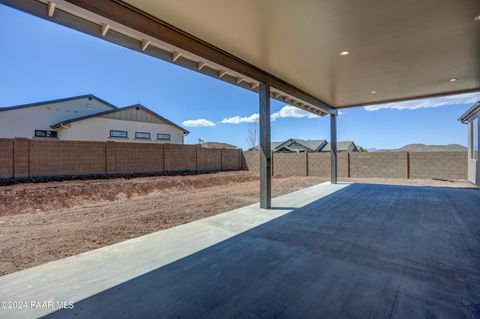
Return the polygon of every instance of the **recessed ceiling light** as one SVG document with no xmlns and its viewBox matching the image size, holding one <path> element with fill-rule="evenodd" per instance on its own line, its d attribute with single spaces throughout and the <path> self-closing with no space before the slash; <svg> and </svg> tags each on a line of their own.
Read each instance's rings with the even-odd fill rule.
<svg viewBox="0 0 480 319">
<path fill-rule="evenodd" d="M 378 91 L 373 90 L 369 93 L 374 94 L 378 93 L 376 92 Z"/>
<path fill-rule="evenodd" d="M 346 56 L 350 54 L 350 52 L 348 51 L 343 51 L 338 54 L 341 56 Z"/>
<path fill-rule="evenodd" d="M 454 82 L 458 80 L 455 78 L 453 78 L 448 81 L 453 82 Z"/>
<path fill-rule="evenodd" d="M 474 21 L 479 22 L 480 22 L 480 15 L 477 15 L 474 19 Z"/>
</svg>

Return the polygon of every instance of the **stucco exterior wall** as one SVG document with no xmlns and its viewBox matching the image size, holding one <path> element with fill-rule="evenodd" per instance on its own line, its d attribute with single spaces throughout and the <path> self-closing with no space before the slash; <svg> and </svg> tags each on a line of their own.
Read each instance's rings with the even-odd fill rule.
<svg viewBox="0 0 480 319">
<path fill-rule="evenodd" d="M 66 101 L 10 110 L 0 111 L 0 138 L 6 138 L 21 137 L 30 138 L 34 137 L 34 130 L 52 130 L 50 126 L 64 120 L 110 110 L 110 107 L 96 100 L 90 100 L 86 97 L 78 100 Z"/>
<path fill-rule="evenodd" d="M 473 158 L 473 145 L 474 141 L 473 136 L 474 131 L 472 126 L 477 125 L 477 131 L 476 129 L 477 137 L 478 149 L 480 149 L 480 114 L 477 114 L 471 118 L 468 124 L 468 157 L 467 162 L 468 160 L 468 180 L 472 183 L 477 184 L 475 185 L 480 185 L 480 162 L 478 158 L 476 159 Z"/>
<path fill-rule="evenodd" d="M 166 124 L 152 123 L 120 120 L 104 118 L 95 118 L 97 117 L 76 122 L 70 123 L 69 128 L 63 128 L 59 130 L 59 139 L 91 141 L 103 141 L 114 140 L 120 142 L 160 143 L 166 143 L 183 144 L 183 131 L 174 126 Z M 128 138 L 110 138 L 110 130 L 128 131 Z M 135 139 L 135 132 L 146 132 L 151 134 L 151 140 Z M 171 134 L 171 140 L 169 141 L 156 139 L 157 133 Z"/>
</svg>

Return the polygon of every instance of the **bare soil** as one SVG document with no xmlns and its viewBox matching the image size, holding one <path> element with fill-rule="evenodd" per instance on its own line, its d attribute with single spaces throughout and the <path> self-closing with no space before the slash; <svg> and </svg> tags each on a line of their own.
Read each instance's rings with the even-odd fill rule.
<svg viewBox="0 0 480 319">
<path fill-rule="evenodd" d="M 258 177 L 247 172 L 224 172 L 220 173 L 184 176 L 166 176 L 124 179 L 54 182 L 34 184 L 19 184 L 11 186 L 0 187 L 0 275 L 2 275 L 125 240 L 210 216 L 254 203 L 258 201 L 259 186 Z M 273 178 L 273 195 L 277 196 L 325 181 L 325 178 L 313 177 Z"/>
<path fill-rule="evenodd" d="M 165 176 L 122 179 L 54 182 L 31 184 L 22 184 L 0 187 L 0 275 L 2 275 L 125 240 L 210 216 L 257 202 L 259 191 L 258 177 L 248 172 L 221 172 L 223 173 L 183 176 Z M 273 179 L 273 196 L 278 196 L 325 181 L 324 177 L 284 177 Z M 408 185 L 419 185 L 461 187 L 472 187 L 470 183 L 458 181 L 454 182 L 425 180 L 354 179 L 342 181 L 367 182 Z"/>
</svg>

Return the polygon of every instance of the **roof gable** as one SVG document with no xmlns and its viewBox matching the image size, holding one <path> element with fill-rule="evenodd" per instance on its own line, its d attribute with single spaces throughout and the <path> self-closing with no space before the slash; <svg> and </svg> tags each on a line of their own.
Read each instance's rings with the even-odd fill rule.
<svg viewBox="0 0 480 319">
<path fill-rule="evenodd" d="M 326 144 L 326 140 L 307 140 L 292 138 L 291 138 L 283 142 L 273 142 L 272 145 L 272 150 L 278 150 L 282 148 L 283 147 L 289 146 L 293 144 L 301 145 L 301 146 L 306 148 L 312 151 L 316 151 L 318 150 Z"/>
<path fill-rule="evenodd" d="M 337 151 L 348 151 L 350 147 L 354 147 L 353 148 L 354 151 L 356 148 L 356 146 L 354 142 L 352 141 L 341 141 L 337 142 Z M 327 143 L 322 149 L 322 151 L 331 151 L 331 143 Z"/>
<path fill-rule="evenodd" d="M 172 122 L 158 114 L 140 104 L 133 105 L 111 110 L 104 112 L 97 113 L 85 116 L 74 118 L 51 125 L 51 127 L 55 129 L 64 125 L 88 119 L 97 117 L 131 121 L 150 122 L 162 124 L 166 124 L 171 125 L 176 127 L 184 132 L 184 134 L 189 134 L 189 131 Z"/>
</svg>

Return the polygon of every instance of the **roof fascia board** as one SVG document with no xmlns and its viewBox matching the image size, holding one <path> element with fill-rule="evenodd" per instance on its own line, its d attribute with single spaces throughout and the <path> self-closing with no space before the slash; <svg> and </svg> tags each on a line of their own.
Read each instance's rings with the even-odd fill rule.
<svg viewBox="0 0 480 319">
<path fill-rule="evenodd" d="M 185 134 L 189 134 L 190 132 L 184 128 L 173 122 L 155 112 L 144 106 L 140 104 L 136 104 L 134 105 L 128 106 L 122 109 L 127 109 L 131 108 L 138 107 L 143 110 L 149 113 L 153 116 L 166 122 L 182 130 Z"/>
<path fill-rule="evenodd" d="M 478 112 L 480 112 L 480 102 L 477 102 L 471 107 L 463 114 L 458 118 L 458 120 L 465 124 L 467 124 L 469 119 Z"/>
<path fill-rule="evenodd" d="M 25 104 L 7 107 L 2 107 L 0 108 L 0 112 L 19 109 L 32 107 L 45 105 L 48 104 L 52 104 L 81 99 L 91 97 L 91 98 L 100 102 L 113 109 L 117 109 L 117 107 L 106 101 L 95 96 L 96 95 L 89 94 L 85 94 L 87 95 L 83 95 L 71 97 L 52 100 Z"/>
<path fill-rule="evenodd" d="M 470 89 L 468 90 L 463 90 L 453 91 L 435 94 L 423 95 L 419 95 L 402 98 L 390 99 L 376 101 L 369 103 L 357 104 L 345 105 L 335 106 L 339 109 L 344 108 L 348 108 L 368 106 L 379 105 L 381 104 L 392 103 L 410 101 L 415 100 L 419 100 L 429 98 L 441 97 L 455 95 L 474 93 L 480 92 L 480 89 Z"/>
<path fill-rule="evenodd" d="M 314 150 L 317 152 L 324 148 L 327 144 L 327 141 L 325 140 L 323 140 L 321 144 L 320 142 L 320 145 Z"/>
</svg>

